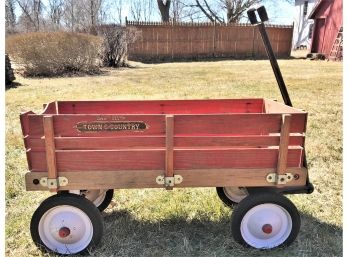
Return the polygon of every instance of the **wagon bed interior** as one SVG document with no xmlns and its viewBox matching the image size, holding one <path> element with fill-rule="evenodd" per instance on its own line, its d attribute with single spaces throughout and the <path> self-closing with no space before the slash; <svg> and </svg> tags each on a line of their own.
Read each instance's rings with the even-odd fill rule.
<svg viewBox="0 0 348 257">
<path fill-rule="evenodd" d="M 250 113 L 300 113 L 303 111 L 282 104 L 272 100 L 264 99 L 208 99 L 206 100 L 149 100 L 127 101 L 57 101 L 44 106 L 45 108 L 42 114 L 126 114 L 217 114 Z"/>
</svg>

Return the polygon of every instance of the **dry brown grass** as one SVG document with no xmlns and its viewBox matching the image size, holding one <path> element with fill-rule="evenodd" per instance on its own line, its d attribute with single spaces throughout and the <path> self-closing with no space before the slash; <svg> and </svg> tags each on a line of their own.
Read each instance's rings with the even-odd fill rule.
<svg viewBox="0 0 348 257">
<path fill-rule="evenodd" d="M 234 242 L 231 236 L 229 227 L 231 210 L 223 206 L 212 188 L 189 189 L 176 189 L 170 193 L 164 190 L 117 190 L 114 197 L 115 205 L 108 208 L 104 214 L 105 224 L 105 232 L 102 244 L 90 255 L 95 256 L 268 256 L 299 256 L 303 257 L 322 256 L 342 256 L 342 63 L 300 60 L 283 60 L 279 62 L 291 97 L 295 107 L 302 108 L 309 112 L 306 146 L 311 180 L 315 186 L 315 192 L 310 195 L 289 196 L 299 209 L 302 219 L 302 227 L 297 240 L 288 248 L 269 251 L 260 251 L 244 248 Z M 106 75 L 68 78 L 42 79 L 18 79 L 22 86 L 6 91 L 6 256 L 43 256 L 31 241 L 29 229 L 30 217 L 40 202 L 47 197 L 50 193 L 26 192 L 24 188 L 23 177 L 27 169 L 18 116 L 21 111 L 40 111 L 43 103 L 56 100 L 121 99 L 191 99 L 261 97 L 282 100 L 268 61 L 221 61 L 215 62 L 174 63 L 149 65 L 135 63 L 135 69 L 110 70 Z"/>
</svg>

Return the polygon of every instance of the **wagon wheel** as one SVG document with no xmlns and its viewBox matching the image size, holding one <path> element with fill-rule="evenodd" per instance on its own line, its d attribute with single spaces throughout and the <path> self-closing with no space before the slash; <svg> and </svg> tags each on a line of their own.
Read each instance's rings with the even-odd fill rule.
<svg viewBox="0 0 348 257">
<path fill-rule="evenodd" d="M 43 201 L 34 213 L 32 217 L 30 227 L 32 239 L 37 246 L 47 251 L 52 251 L 59 254 L 75 254 L 85 252 L 100 242 L 103 232 L 103 223 L 101 215 L 99 211 L 93 203 L 81 196 L 67 193 L 63 195 L 54 195 Z"/>
<path fill-rule="evenodd" d="M 236 205 L 248 195 L 248 192 L 246 188 L 242 187 L 216 187 L 217 193 L 222 202 L 229 207 Z"/>
<path fill-rule="evenodd" d="M 108 207 L 112 200 L 114 192 L 114 190 L 112 189 L 106 190 L 99 189 L 95 190 L 82 190 L 80 191 L 80 195 L 84 196 L 87 199 L 92 202 L 98 208 L 100 212 L 102 212 Z M 59 191 L 58 194 L 64 194 L 69 193 L 69 191 Z"/>
<path fill-rule="evenodd" d="M 100 190 L 102 189 L 98 190 L 83 190 L 81 191 L 81 195 L 92 202 L 98 208 L 100 212 L 102 212 L 108 207 L 111 202 L 113 197 L 114 191 L 113 189 L 105 190 Z"/>
<path fill-rule="evenodd" d="M 238 204 L 232 214 L 232 222 L 231 226 L 232 230 L 232 234 L 236 242 L 248 246 L 260 249 L 268 249 L 291 244 L 295 240 L 300 228 L 300 216 L 296 207 L 291 201 L 282 195 L 274 193 L 263 193 L 261 194 L 252 194 L 248 196 Z"/>
</svg>

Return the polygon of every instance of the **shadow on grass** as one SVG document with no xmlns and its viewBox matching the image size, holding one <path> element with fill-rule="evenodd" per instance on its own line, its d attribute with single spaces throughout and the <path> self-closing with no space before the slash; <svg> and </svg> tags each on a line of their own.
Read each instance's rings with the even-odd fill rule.
<svg viewBox="0 0 348 257">
<path fill-rule="evenodd" d="M 139 62 L 147 64 L 157 64 L 166 63 L 195 62 L 209 62 L 230 61 L 254 61 L 265 60 L 269 60 L 268 57 L 253 57 L 249 56 L 249 57 L 242 58 L 230 57 L 202 57 L 180 58 L 179 57 L 173 58 L 167 57 L 159 58 L 148 58 L 150 59 L 142 58 L 130 61 L 132 61 Z M 281 56 L 283 57 L 277 57 L 277 60 L 284 60 L 299 59 L 299 58 L 292 56 L 285 56 L 287 57 Z"/>
<path fill-rule="evenodd" d="M 124 211 L 119 211 L 104 214 L 104 221 L 105 229 L 102 243 L 93 255 L 114 256 L 229 256 L 329 256 L 342 256 L 342 228 L 324 223 L 309 215 L 301 215 L 302 221 L 301 230 L 295 242 L 288 247 L 269 250 L 258 250 L 241 246 L 233 240 L 230 229 L 230 217 L 225 217 L 216 221 L 205 219 L 196 219 L 194 218 L 190 220 L 185 217 L 174 217 L 159 221 L 152 221 L 136 220 L 131 213 Z"/>
<path fill-rule="evenodd" d="M 22 84 L 18 82 L 13 82 L 9 85 L 6 85 L 5 88 L 6 91 L 10 89 L 19 88 L 17 87 L 22 86 Z"/>
</svg>

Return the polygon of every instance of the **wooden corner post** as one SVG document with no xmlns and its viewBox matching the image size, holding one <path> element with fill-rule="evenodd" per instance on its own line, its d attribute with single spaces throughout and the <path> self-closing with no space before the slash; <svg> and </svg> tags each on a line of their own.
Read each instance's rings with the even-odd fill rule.
<svg viewBox="0 0 348 257">
<path fill-rule="evenodd" d="M 45 145 L 46 157 L 48 173 L 47 180 L 47 185 L 50 191 L 52 192 L 56 192 L 58 188 L 58 175 L 56 163 L 55 143 L 54 140 L 54 133 L 53 116 L 43 116 L 43 125 L 44 131 Z"/>
<path fill-rule="evenodd" d="M 283 114 L 282 117 L 282 121 L 280 135 L 279 151 L 278 155 L 277 174 L 278 179 L 281 176 L 286 174 L 287 164 L 288 153 L 289 139 L 290 131 L 291 119 L 291 115 L 289 114 Z M 284 178 L 280 178 L 280 182 L 277 178 L 276 182 L 278 188 L 279 187 L 283 187 L 284 185 L 282 179 L 286 179 Z"/>
<path fill-rule="evenodd" d="M 166 123 L 166 154 L 165 161 L 166 159 L 165 168 L 165 177 L 169 177 L 173 178 L 174 176 L 174 166 L 173 162 L 174 162 L 173 158 L 174 154 L 174 116 L 172 115 L 166 115 L 166 119 L 165 117 Z M 171 190 L 174 188 L 171 186 L 166 185 L 166 189 Z"/>
</svg>

